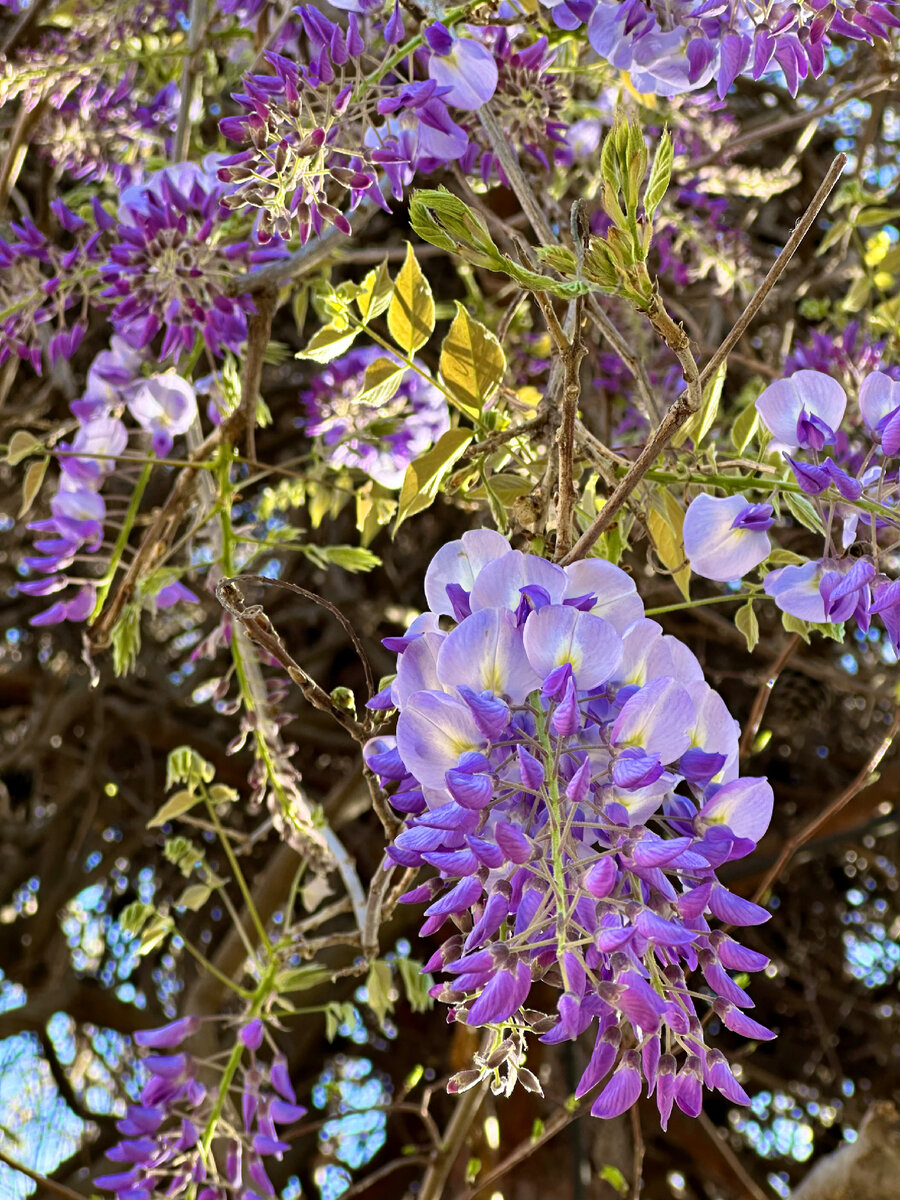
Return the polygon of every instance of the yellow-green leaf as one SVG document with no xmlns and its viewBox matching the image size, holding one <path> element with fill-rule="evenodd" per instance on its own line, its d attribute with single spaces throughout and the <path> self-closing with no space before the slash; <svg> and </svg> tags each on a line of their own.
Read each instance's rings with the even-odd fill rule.
<svg viewBox="0 0 900 1200">
<path fill-rule="evenodd" d="M 43 447 L 39 440 L 32 434 L 24 430 L 17 430 L 11 434 L 4 460 L 14 466 L 30 455 L 43 452 Z"/>
<path fill-rule="evenodd" d="M 356 403 L 363 403 L 376 407 L 385 403 L 394 396 L 407 369 L 405 365 L 386 357 L 379 357 L 366 367 L 362 390 L 356 398 Z"/>
<path fill-rule="evenodd" d="M 362 290 L 356 299 L 362 320 L 366 322 L 371 321 L 385 311 L 391 300 L 393 285 L 387 265 L 387 258 L 379 266 L 368 273 L 361 284 Z"/>
<path fill-rule="evenodd" d="M 300 351 L 295 355 L 299 359 L 308 359 L 322 364 L 330 362 L 350 348 L 359 331 L 352 328 L 340 327 L 336 324 L 328 324 L 316 331 L 304 350 Z"/>
<path fill-rule="evenodd" d="M 389 964 L 382 960 L 376 960 L 372 964 L 366 980 L 367 1003 L 379 1021 L 379 1025 L 383 1027 L 385 1018 L 392 1010 L 394 1005 L 392 990 L 392 972 Z"/>
<path fill-rule="evenodd" d="M 700 409 L 689 419 L 673 440 L 673 445 L 680 446 L 689 436 L 692 440 L 697 449 L 711 427 L 717 416 L 727 368 L 727 360 L 723 360 L 712 377 L 707 383 L 703 390 Z"/>
<path fill-rule="evenodd" d="M 162 825 L 168 821 L 186 813 L 201 800 L 201 795 L 194 791 L 185 789 L 177 792 L 167 801 L 162 806 L 147 823 L 148 829 Z"/>
<path fill-rule="evenodd" d="M 401 489 L 394 529 L 394 534 L 404 520 L 430 506 L 436 496 L 440 483 L 475 436 L 472 430 L 452 429 L 447 431 L 431 449 L 408 466 Z"/>
<path fill-rule="evenodd" d="M 469 416 L 477 416 L 498 389 L 506 368 L 505 355 L 496 337 L 483 325 L 471 317 L 461 304 L 457 301 L 457 313 L 441 348 L 440 369 L 444 382 L 462 410 Z"/>
<path fill-rule="evenodd" d="M 46 457 L 30 463 L 26 471 L 23 483 L 23 499 L 17 516 L 20 520 L 28 513 L 37 495 L 43 481 L 49 461 Z"/>
<path fill-rule="evenodd" d="M 176 901 L 175 906 L 179 908 L 186 908 L 192 911 L 197 911 L 203 907 L 211 893 L 211 887 L 205 884 L 194 884 L 186 887 Z"/>
<path fill-rule="evenodd" d="M 686 562 L 682 531 L 684 519 L 684 514 L 680 504 L 673 494 L 667 490 L 661 490 L 654 495 L 648 513 L 648 525 L 660 562 L 673 573 L 673 578 L 685 599 L 689 599 L 690 566 Z"/>
<path fill-rule="evenodd" d="M 391 336 L 406 356 L 410 357 L 426 343 L 434 329 L 435 319 L 435 307 L 430 285 L 423 274 L 415 257 L 411 244 L 407 243 L 407 251 L 405 261 L 396 281 L 388 310 L 387 321 Z"/>
<path fill-rule="evenodd" d="M 748 651 L 752 653 L 759 640 L 759 629 L 752 599 L 739 609 L 735 617 L 735 624 L 737 628 L 744 636 L 746 640 Z"/>
<path fill-rule="evenodd" d="M 732 443 L 739 454 L 743 453 L 755 435 L 758 428 L 759 418 L 755 404 L 751 403 L 746 406 L 736 419 L 732 427 L 731 436 Z"/>
</svg>

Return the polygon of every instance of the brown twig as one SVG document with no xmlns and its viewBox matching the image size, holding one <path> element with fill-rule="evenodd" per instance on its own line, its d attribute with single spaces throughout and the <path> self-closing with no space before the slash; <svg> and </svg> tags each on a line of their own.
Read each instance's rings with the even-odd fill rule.
<svg viewBox="0 0 900 1200">
<path fill-rule="evenodd" d="M 448 1124 L 439 1149 L 433 1157 L 425 1174 L 418 1195 L 418 1200 L 443 1200 L 447 1181 L 453 1166 L 462 1148 L 487 1091 L 487 1081 L 478 1084 L 459 1096 L 452 1116 Z"/>
<path fill-rule="evenodd" d="M 630 1116 L 632 1129 L 633 1147 L 633 1176 L 631 1190 L 631 1200 L 640 1200 L 642 1188 L 642 1175 L 645 1150 L 640 1121 L 640 1113 L 637 1103 L 631 1107 Z"/>
<path fill-rule="evenodd" d="M 255 430 L 264 358 L 271 336 L 272 325 L 278 294 L 273 287 L 259 292 L 255 301 L 256 312 L 249 317 L 246 348 L 241 377 L 241 395 L 239 409 L 243 422 L 246 454 L 250 460 L 256 460 Z"/>
<path fill-rule="evenodd" d="M 683 328 L 671 319 L 655 291 L 646 312 L 654 327 L 679 360 L 685 382 L 685 389 L 670 406 L 661 422 L 629 470 L 590 525 L 571 550 L 559 563 L 564 566 L 583 558 L 601 535 L 613 522 L 620 509 L 651 467 L 662 450 L 678 430 L 700 407 L 702 393 L 698 369 L 690 349 L 689 339 Z"/>
<path fill-rule="evenodd" d="M 783 669 L 801 642 L 800 634 L 795 634 L 782 649 L 757 691 L 740 741 L 739 754 L 740 761 L 745 760 L 748 756 L 766 710 L 772 692 Z"/>
<path fill-rule="evenodd" d="M 40 1187 L 44 1188 L 49 1192 L 66 1200 L 84 1200 L 84 1196 L 76 1192 L 64 1185 L 36 1172 L 0 1151 L 0 1161 L 13 1170 L 25 1176 Z"/>
<path fill-rule="evenodd" d="M 247 606 L 237 580 L 278 583 L 288 586 L 285 581 L 264 580 L 263 577 L 240 576 L 235 579 L 223 579 L 216 587 L 216 596 L 222 606 L 240 625 L 250 640 L 279 663 L 297 685 L 309 703 L 321 711 L 326 712 L 359 742 L 366 740 L 369 730 L 346 710 L 336 705 L 331 697 L 291 656 L 261 605 Z"/>
<path fill-rule="evenodd" d="M 705 1113 L 701 1111 L 699 1118 L 700 1124 L 723 1158 L 735 1175 L 739 1179 L 747 1194 L 748 1200 L 769 1200 L 749 1175 L 737 1156 L 728 1144 L 725 1138 Z"/>
<path fill-rule="evenodd" d="M 701 386 L 714 375 L 719 366 L 738 342 L 788 265 L 795 252 L 805 237 L 837 182 L 847 162 L 847 155 L 841 152 L 834 159 L 824 179 L 806 210 L 795 226 L 783 249 L 733 327 L 702 371 L 700 377 Z"/>
<path fill-rule="evenodd" d="M 556 557 L 565 557 L 571 545 L 572 522 L 577 496 L 574 479 L 575 439 L 575 422 L 581 391 L 580 370 L 581 362 L 587 351 L 581 337 L 582 299 L 578 298 L 574 303 L 573 332 L 571 341 L 566 345 L 563 358 L 564 379 L 560 422 L 557 436 L 558 452 L 558 481 Z"/>
<path fill-rule="evenodd" d="M 871 783 L 879 765 L 890 748 L 900 728 L 900 710 L 899 708 L 885 737 L 852 782 L 826 808 L 786 841 L 778 857 L 757 888 L 753 899 L 757 903 L 769 890 L 795 853 L 814 836 L 818 829 L 839 813 L 843 808 Z"/>
</svg>

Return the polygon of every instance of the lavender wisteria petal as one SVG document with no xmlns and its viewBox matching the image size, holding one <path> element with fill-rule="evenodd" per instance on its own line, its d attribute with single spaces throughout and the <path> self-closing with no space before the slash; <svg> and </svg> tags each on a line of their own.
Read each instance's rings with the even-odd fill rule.
<svg viewBox="0 0 900 1200">
<path fill-rule="evenodd" d="M 839 428 L 846 408 L 847 396 L 839 382 L 819 371 L 799 370 L 786 379 L 778 380 L 766 388 L 756 402 L 756 408 L 763 423 L 774 439 L 767 448 L 771 451 L 794 451 L 802 444 L 803 428 L 798 433 L 798 425 L 804 416 L 818 418 L 832 433 Z"/>
<path fill-rule="evenodd" d="M 685 553 L 695 573 L 709 579 L 725 582 L 741 578 L 762 562 L 769 554 L 771 547 L 765 524 L 757 523 L 756 529 L 746 518 L 749 507 L 742 496 L 715 498 L 703 492 L 692 501 L 685 515 L 683 530 Z"/>
</svg>

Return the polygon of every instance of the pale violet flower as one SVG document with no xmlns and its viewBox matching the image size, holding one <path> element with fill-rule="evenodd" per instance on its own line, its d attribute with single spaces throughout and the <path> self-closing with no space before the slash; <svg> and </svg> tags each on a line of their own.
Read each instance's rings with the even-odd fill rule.
<svg viewBox="0 0 900 1200">
<path fill-rule="evenodd" d="M 428 66 L 429 77 L 441 87 L 450 89 L 441 97 L 446 104 L 464 110 L 478 110 L 494 96 L 498 81 L 498 68 L 494 56 L 487 47 L 470 38 L 454 38 L 442 23 L 436 23 L 426 30 L 425 37 L 432 51 Z"/>
<path fill-rule="evenodd" d="M 819 586 L 824 571 L 823 564 L 815 559 L 802 565 L 790 565 L 770 572 L 764 582 L 764 591 L 775 600 L 776 605 L 783 611 L 800 619 L 818 623 L 826 622 L 825 605 Z"/>
<path fill-rule="evenodd" d="M 186 433 L 197 416 L 196 396 L 192 385 L 174 372 L 170 371 L 144 380 L 128 402 L 129 410 L 136 421 L 151 434 L 154 453 L 161 457 L 166 456 L 171 450 L 175 436 Z"/>
<path fill-rule="evenodd" d="M 694 573 L 712 580 L 726 582 L 741 578 L 765 559 L 771 550 L 767 531 L 773 523 L 771 505 L 749 504 L 742 495 L 720 498 L 702 494 L 693 500 L 686 513 L 683 528 L 685 552 Z"/>
<path fill-rule="evenodd" d="M 900 448 L 900 383 L 894 380 L 884 372 L 876 371 L 871 374 L 863 381 L 859 391 L 859 406 L 864 423 L 870 431 L 880 439 L 885 453 L 891 455 L 896 454 Z"/>
<path fill-rule="evenodd" d="M 769 451 L 795 452 L 799 447 L 821 449 L 823 445 L 832 442 L 845 412 L 847 400 L 844 390 L 837 381 L 818 371 L 800 370 L 788 378 L 776 381 L 767 387 L 756 401 L 756 407 L 763 424 L 774 437 L 767 447 Z"/>
</svg>

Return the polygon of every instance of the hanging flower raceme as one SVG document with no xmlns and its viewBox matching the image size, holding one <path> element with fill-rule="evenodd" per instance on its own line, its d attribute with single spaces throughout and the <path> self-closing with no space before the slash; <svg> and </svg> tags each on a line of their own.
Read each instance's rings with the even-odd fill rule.
<svg viewBox="0 0 900 1200">
<path fill-rule="evenodd" d="M 124 1119 L 116 1124 L 123 1137 L 106 1155 L 123 1169 L 94 1179 L 95 1187 L 116 1193 L 120 1200 L 151 1200 L 154 1196 L 191 1197 L 200 1200 L 276 1195 L 266 1170 L 266 1159 L 280 1159 L 290 1147 L 280 1136 L 279 1127 L 298 1121 L 308 1110 L 298 1105 L 284 1058 L 277 1056 L 269 1063 L 257 1056 L 265 1038 L 263 1024 L 257 1017 L 239 1029 L 238 1042 L 243 1051 L 224 1104 L 219 1105 L 216 1091 L 200 1080 L 199 1064 L 184 1049 L 172 1054 L 197 1032 L 201 1020 L 189 1015 L 159 1029 L 135 1033 L 135 1041 L 144 1053 L 141 1062 L 149 1078 L 137 1104 L 129 1105 Z"/>
<path fill-rule="evenodd" d="M 428 901 L 422 936 L 433 935 L 452 919 L 456 928 L 426 966 L 451 976 L 434 990 L 458 1020 L 475 1025 L 529 1027 L 548 1043 L 570 1040 L 593 1028 L 596 1046 L 577 1093 L 588 1091 L 620 1063 L 591 1111 L 611 1117 L 634 1103 L 643 1079 L 656 1095 L 664 1125 L 673 1104 L 696 1113 L 702 1083 L 741 1103 L 747 1098 L 720 1054 L 707 1048 L 694 1000 L 700 991 L 726 1027 L 754 1039 L 773 1035 L 742 1012 L 752 1002 L 728 972 L 760 969 L 768 961 L 711 924 L 752 925 L 767 920 L 767 911 L 728 891 L 715 877 L 718 866 L 749 853 L 766 830 L 772 810 L 772 791 L 764 779 L 738 777 L 738 728 L 689 649 L 646 617 L 630 576 L 602 559 L 590 559 L 565 567 L 512 550 L 501 534 L 481 529 L 443 547 L 427 569 L 425 589 L 430 609 L 388 647 L 400 652 L 396 678 L 372 706 L 399 710 L 396 736 L 372 739 L 365 757 L 407 819 L 389 854 L 400 866 L 431 866 L 438 874 L 406 895 L 407 902 Z M 527 1006 L 532 983 L 539 978 L 559 989 L 556 1013 L 539 1015 Z M 457 622 L 451 633 L 441 629 L 441 617 Z"/>
</svg>

